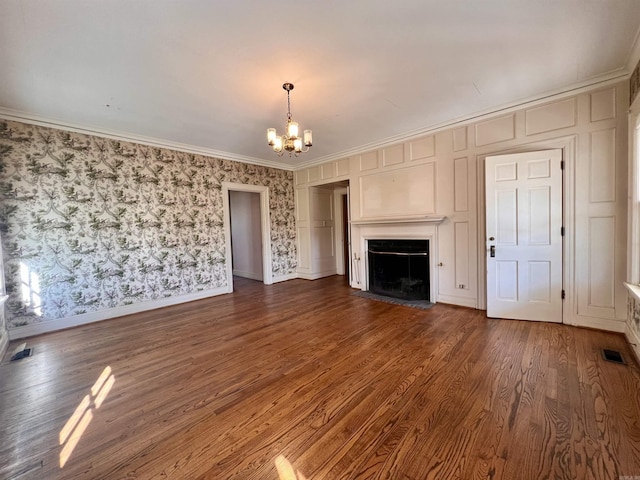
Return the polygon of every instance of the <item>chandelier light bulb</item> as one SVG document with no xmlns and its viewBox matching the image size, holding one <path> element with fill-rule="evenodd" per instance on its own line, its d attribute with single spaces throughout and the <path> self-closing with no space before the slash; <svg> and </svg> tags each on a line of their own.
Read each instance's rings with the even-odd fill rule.
<svg viewBox="0 0 640 480">
<path fill-rule="evenodd" d="M 304 144 L 307 148 L 308 147 L 312 146 L 312 131 L 310 130 L 304 130 Z"/>
<path fill-rule="evenodd" d="M 267 135 L 268 145 L 273 146 L 274 146 L 276 138 L 276 129 L 274 128 L 268 128 L 267 131 Z"/>
<path fill-rule="evenodd" d="M 298 123 L 296 122 L 288 122 L 288 136 L 293 139 L 296 139 L 298 135 Z"/>
<path fill-rule="evenodd" d="M 281 136 L 277 136 L 274 141 L 273 147 L 274 151 L 278 152 L 282 151 L 283 147 L 283 140 Z"/>
</svg>

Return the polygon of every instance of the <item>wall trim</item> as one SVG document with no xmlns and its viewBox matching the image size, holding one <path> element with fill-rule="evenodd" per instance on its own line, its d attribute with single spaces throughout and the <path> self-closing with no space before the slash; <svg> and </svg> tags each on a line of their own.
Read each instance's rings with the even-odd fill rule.
<svg viewBox="0 0 640 480">
<path fill-rule="evenodd" d="M 273 277 L 273 283 L 277 283 L 291 280 L 300 278 L 298 277 L 300 276 L 296 273 L 289 273 L 291 274 L 287 274 Z"/>
<path fill-rule="evenodd" d="M 437 302 L 433 303 L 442 303 L 450 305 L 461 306 L 476 309 L 478 309 L 477 300 L 478 299 L 466 297 L 437 294 Z"/>
<path fill-rule="evenodd" d="M 569 322 L 565 321 L 562 323 L 577 327 L 582 327 L 619 333 L 624 333 L 627 322 L 623 319 L 606 319 L 580 315 L 574 315 L 570 317 Z"/>
<path fill-rule="evenodd" d="M 227 293 L 227 286 L 187 294 L 148 301 L 77 315 L 52 320 L 30 325 L 17 327 L 9 330 L 9 338 L 12 340 L 70 328 L 122 316 L 198 300 Z"/>
<path fill-rule="evenodd" d="M 79 133 L 122 141 L 131 142 L 154 147 L 170 149 L 181 152 L 196 154 L 232 161 L 257 165 L 284 170 L 294 171 L 294 166 L 254 157 L 250 157 L 223 151 L 161 139 L 99 127 L 85 126 L 74 123 L 49 118 L 35 114 L 0 107 L 0 119 L 2 119 Z"/>
<path fill-rule="evenodd" d="M 640 338 L 636 332 L 632 330 L 628 324 L 626 324 L 626 328 L 624 333 L 627 340 L 630 345 L 632 351 L 635 355 L 637 363 L 640 365 Z"/>
<path fill-rule="evenodd" d="M 330 276 L 336 275 L 335 271 L 333 270 L 330 272 L 322 272 L 310 274 L 304 273 L 300 273 L 300 271 L 297 275 L 298 278 L 308 280 L 314 280 Z"/>
<path fill-rule="evenodd" d="M 270 224 L 269 187 L 258 185 L 254 185 L 226 182 L 222 182 L 223 218 L 225 242 L 225 259 L 226 263 L 228 292 L 233 292 L 232 249 L 229 191 L 238 191 L 254 193 L 259 193 L 260 197 L 260 214 L 261 222 L 263 277 L 261 280 L 265 285 L 269 285 L 273 283 L 273 271 L 271 247 L 271 229 Z"/>
</svg>

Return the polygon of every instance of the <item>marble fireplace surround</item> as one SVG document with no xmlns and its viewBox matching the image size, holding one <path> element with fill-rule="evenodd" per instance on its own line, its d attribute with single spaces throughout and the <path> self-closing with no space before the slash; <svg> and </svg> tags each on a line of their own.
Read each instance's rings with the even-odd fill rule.
<svg viewBox="0 0 640 480">
<path fill-rule="evenodd" d="M 368 278 L 369 269 L 367 252 L 369 240 L 387 240 L 391 239 L 410 240 L 429 240 L 429 254 L 430 296 L 431 302 L 436 303 L 437 298 L 436 294 L 438 281 L 438 271 L 436 267 L 439 263 L 438 256 L 438 225 L 447 218 L 443 216 L 430 216 L 415 218 L 360 220 L 351 222 L 352 234 L 353 262 L 354 274 L 352 278 L 352 287 L 365 291 L 369 291 Z"/>
</svg>

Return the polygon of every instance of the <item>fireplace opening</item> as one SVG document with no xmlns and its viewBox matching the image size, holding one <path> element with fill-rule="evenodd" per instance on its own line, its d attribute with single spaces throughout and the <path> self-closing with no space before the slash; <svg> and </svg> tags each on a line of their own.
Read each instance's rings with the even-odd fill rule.
<svg viewBox="0 0 640 480">
<path fill-rule="evenodd" d="M 430 301 L 430 293 L 429 240 L 410 240 L 395 239 L 391 240 L 368 240 L 369 281 L 369 291 L 375 293 L 405 300 L 425 300 Z"/>
</svg>

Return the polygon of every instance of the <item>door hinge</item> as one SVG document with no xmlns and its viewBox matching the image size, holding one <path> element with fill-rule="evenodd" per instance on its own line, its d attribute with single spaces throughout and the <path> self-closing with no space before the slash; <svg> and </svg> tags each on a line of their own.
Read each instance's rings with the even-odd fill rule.
<svg viewBox="0 0 640 480">
<path fill-rule="evenodd" d="M 564 236 L 565 234 L 565 228 L 563 225 L 561 228 L 561 236 Z"/>
<path fill-rule="evenodd" d="M 561 298 L 564 299 L 565 299 L 565 292 L 564 288 L 561 292 Z"/>
<path fill-rule="evenodd" d="M 561 170 L 564 170 L 565 168 L 565 162 L 563 159 L 560 164 L 561 168 Z"/>
</svg>

